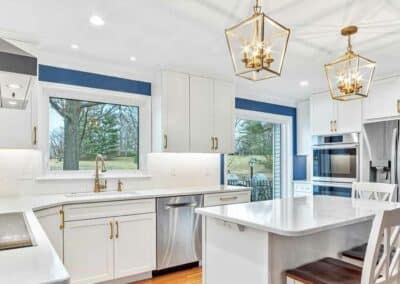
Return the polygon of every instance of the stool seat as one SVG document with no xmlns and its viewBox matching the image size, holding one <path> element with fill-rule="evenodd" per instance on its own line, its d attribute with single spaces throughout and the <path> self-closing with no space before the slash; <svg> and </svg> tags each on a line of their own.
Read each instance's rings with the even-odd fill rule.
<svg viewBox="0 0 400 284">
<path fill-rule="evenodd" d="M 287 276 L 298 281 L 309 284 L 359 284 L 361 281 L 362 268 L 342 261 L 337 259 L 331 258 L 323 258 L 323 259 L 310 263 L 304 265 L 291 270 L 286 271 Z"/>
<path fill-rule="evenodd" d="M 354 259 L 361 261 L 364 261 L 365 256 L 367 247 L 367 244 L 363 244 L 363 245 L 351 248 L 352 249 L 347 250 L 342 252 L 342 255 L 349 258 Z M 380 255 L 382 254 L 382 250 L 381 248 Z"/>
</svg>

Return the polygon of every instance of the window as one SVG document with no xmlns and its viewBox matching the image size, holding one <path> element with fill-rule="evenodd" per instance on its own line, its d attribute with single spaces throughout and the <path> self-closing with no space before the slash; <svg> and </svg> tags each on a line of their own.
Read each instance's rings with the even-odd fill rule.
<svg viewBox="0 0 400 284">
<path fill-rule="evenodd" d="M 54 171 L 61 170 L 69 171 L 86 170 L 91 170 L 95 169 L 95 158 L 97 154 L 101 154 L 107 162 L 107 168 L 110 170 L 135 170 L 139 168 L 139 107 L 117 104 L 61 98 L 57 97 L 49 97 L 49 168 Z"/>
<path fill-rule="evenodd" d="M 235 153 L 227 156 L 227 183 L 230 185 L 241 185 L 253 187 L 252 194 L 252 200 L 267 200 L 281 197 L 281 124 L 262 121 L 243 119 L 237 119 L 235 127 Z"/>
</svg>

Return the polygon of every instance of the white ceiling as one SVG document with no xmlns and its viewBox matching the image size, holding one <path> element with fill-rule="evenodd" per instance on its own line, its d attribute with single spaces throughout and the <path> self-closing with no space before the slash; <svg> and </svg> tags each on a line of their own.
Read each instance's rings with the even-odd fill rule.
<svg viewBox="0 0 400 284">
<path fill-rule="evenodd" d="M 263 10 L 269 15 L 292 30 L 288 50 L 281 77 L 259 82 L 252 82 L 234 77 L 223 30 L 250 15 L 254 0 L 55 0 L 0 0 L 0 35 L 13 39 L 37 43 L 41 52 L 49 53 L 62 57 L 97 62 L 134 70 L 151 70 L 166 68 L 207 75 L 229 80 L 235 80 L 244 95 L 265 96 L 294 100 L 306 97 L 312 93 L 327 89 L 322 66 L 345 51 L 346 40 L 339 35 L 340 28 L 351 23 L 359 26 L 359 32 L 353 40 L 354 50 L 371 59 L 377 61 L 377 78 L 399 72 L 400 28 L 400 0 L 264 0 Z M 94 14 L 100 15 L 106 22 L 103 27 L 94 27 L 89 24 L 89 17 Z M 299 87 L 300 80 L 308 80 L 311 84 L 307 87 Z M 69 46 L 73 43 L 79 44 L 79 50 L 72 50 Z M 129 56 L 136 56 L 137 62 L 129 62 Z"/>
</svg>

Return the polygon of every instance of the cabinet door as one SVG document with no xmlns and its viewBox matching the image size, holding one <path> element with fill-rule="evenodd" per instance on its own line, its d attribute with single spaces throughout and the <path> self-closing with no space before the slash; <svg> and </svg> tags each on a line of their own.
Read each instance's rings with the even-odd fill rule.
<svg viewBox="0 0 400 284">
<path fill-rule="evenodd" d="M 64 237 L 64 263 L 71 277 L 71 283 L 94 283 L 113 279 L 113 252 L 114 234 L 112 234 L 113 222 L 113 218 L 96 219 L 77 221 L 65 222 Z"/>
<path fill-rule="evenodd" d="M 306 100 L 298 103 L 297 106 L 297 155 L 307 155 L 311 154 L 312 140 L 311 142 L 310 119 L 310 101 Z"/>
<path fill-rule="evenodd" d="M 227 83 L 218 81 L 214 81 L 214 135 L 217 139 L 217 146 L 215 151 L 221 153 L 230 153 L 234 152 L 234 121 L 235 117 L 234 112 L 235 107 L 234 103 L 235 97 L 234 85 Z"/>
<path fill-rule="evenodd" d="M 63 260 L 63 233 L 62 220 L 61 216 L 62 206 L 36 211 L 35 213 L 41 225 L 52 245 L 56 251 L 61 260 Z"/>
<path fill-rule="evenodd" d="M 187 74 L 171 72 L 163 72 L 162 79 L 162 90 L 163 95 L 162 102 L 162 117 L 163 139 L 163 151 L 170 152 L 189 152 L 189 77 Z"/>
<path fill-rule="evenodd" d="M 370 120 L 386 118 L 391 117 L 395 117 L 400 115 L 398 107 L 398 101 L 400 98 L 399 90 L 400 86 L 400 78 L 393 78 L 374 82 L 372 84 L 368 98 L 363 100 L 363 112 L 364 120 Z"/>
<path fill-rule="evenodd" d="M 333 133 L 331 126 L 331 123 L 335 118 L 334 114 L 335 110 L 335 106 L 333 101 L 328 93 L 322 93 L 324 94 L 315 95 L 311 97 L 311 129 L 312 135 L 320 135 L 329 134 Z"/>
<path fill-rule="evenodd" d="M 115 238 L 115 278 L 138 274 L 154 270 L 156 266 L 156 218 L 154 213 L 146 214 L 117 217 L 113 220 L 115 220 L 116 233 Z"/>
<path fill-rule="evenodd" d="M 213 134 L 213 117 L 214 99 L 213 80 L 206 78 L 191 76 L 190 79 L 190 152 L 198 152 L 202 153 L 213 152 L 212 146 L 213 146 L 212 140 Z"/>
<path fill-rule="evenodd" d="M 336 114 L 335 125 L 336 131 L 334 132 L 341 133 L 360 132 L 362 124 L 362 100 L 354 100 L 352 101 L 336 101 L 336 107 L 337 112 Z"/>
</svg>

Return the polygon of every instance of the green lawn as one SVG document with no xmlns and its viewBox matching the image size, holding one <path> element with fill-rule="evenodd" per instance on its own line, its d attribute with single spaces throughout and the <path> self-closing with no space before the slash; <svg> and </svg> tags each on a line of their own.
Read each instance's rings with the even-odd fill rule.
<svg viewBox="0 0 400 284">
<path fill-rule="evenodd" d="M 266 175 L 270 179 L 272 179 L 272 158 L 260 155 L 250 155 L 246 156 L 234 155 L 227 155 L 227 166 L 228 172 L 238 175 L 241 179 L 250 178 L 250 173 L 249 160 L 253 157 L 256 161 L 254 169 L 254 174 L 261 173 Z"/>
<path fill-rule="evenodd" d="M 137 168 L 137 164 L 135 161 L 135 157 L 116 157 L 116 158 L 106 161 L 106 168 L 109 170 L 136 170 Z M 95 161 L 93 160 L 84 160 L 79 162 L 79 169 L 82 170 L 94 170 L 95 168 Z M 55 159 L 50 159 L 50 170 L 63 170 L 63 162 Z"/>
</svg>

